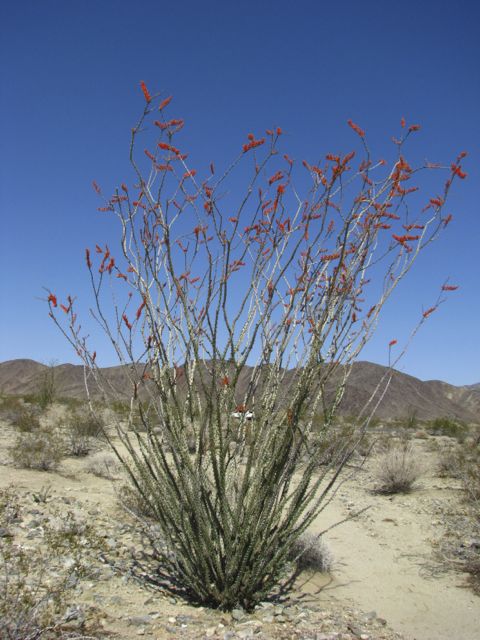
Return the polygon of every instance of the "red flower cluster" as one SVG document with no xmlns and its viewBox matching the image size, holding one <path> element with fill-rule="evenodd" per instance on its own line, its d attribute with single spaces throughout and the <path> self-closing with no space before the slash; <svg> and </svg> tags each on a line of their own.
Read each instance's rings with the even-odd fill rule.
<svg viewBox="0 0 480 640">
<path fill-rule="evenodd" d="M 146 102 L 149 103 L 151 102 L 152 98 L 148 90 L 144 81 L 141 81 L 140 84 L 141 89 L 145 98 Z"/>
<path fill-rule="evenodd" d="M 365 131 L 362 129 L 350 119 L 347 122 L 350 127 L 363 139 L 365 136 Z"/>
<path fill-rule="evenodd" d="M 264 138 L 263 138 L 256 140 L 253 134 L 251 133 L 247 135 L 250 142 L 246 144 L 244 144 L 242 148 L 244 153 L 247 152 L 253 148 L 255 148 L 264 144 L 265 140 Z"/>
</svg>

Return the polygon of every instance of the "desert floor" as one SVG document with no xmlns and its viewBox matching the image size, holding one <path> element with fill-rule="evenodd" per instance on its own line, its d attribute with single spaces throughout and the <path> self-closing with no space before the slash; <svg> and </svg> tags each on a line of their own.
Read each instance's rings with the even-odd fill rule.
<svg viewBox="0 0 480 640">
<path fill-rule="evenodd" d="M 291 599 L 276 606 L 266 605 L 251 615 L 227 614 L 191 606 L 169 595 L 152 591 L 124 575 L 132 549 L 137 543 L 128 525 L 128 518 L 118 505 L 116 493 L 123 480 L 118 469 L 113 480 L 99 477 L 89 471 L 93 458 L 110 455 L 107 447 L 84 458 L 65 458 L 56 472 L 45 472 L 16 468 L 11 464 L 9 454 L 15 434 L 8 422 L 0 422 L 0 490 L 13 485 L 21 499 L 24 517 L 16 527 L 27 545 L 36 545 L 42 536 L 42 521 L 54 518 L 59 509 L 69 509 L 77 519 L 92 522 L 104 541 L 106 550 L 95 564 L 92 574 L 72 586 L 72 602 L 96 610 L 104 630 L 126 639 L 143 636 L 158 638 L 295 638 L 385 640 L 400 638 L 423 640 L 474 640 L 480 638 L 480 598 L 465 586 L 465 576 L 448 563 L 440 561 L 438 555 L 444 541 L 451 536 L 458 545 L 472 545 L 471 531 L 457 529 L 464 511 L 459 480 L 439 477 L 436 471 L 438 438 L 415 439 L 414 444 L 427 469 L 417 489 L 409 494 L 389 496 L 374 494 L 373 459 L 358 469 L 349 469 L 353 475 L 343 483 L 334 499 L 317 518 L 311 532 L 318 533 L 359 510 L 368 507 L 363 513 L 327 531 L 323 538 L 334 557 L 331 574 L 303 574 Z M 48 485 L 48 497 L 45 503 L 34 502 L 33 495 Z"/>
</svg>

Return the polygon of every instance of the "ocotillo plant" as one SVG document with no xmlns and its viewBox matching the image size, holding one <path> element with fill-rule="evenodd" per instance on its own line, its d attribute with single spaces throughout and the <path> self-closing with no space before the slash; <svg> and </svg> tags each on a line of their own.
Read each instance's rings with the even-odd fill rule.
<svg viewBox="0 0 480 640">
<path fill-rule="evenodd" d="M 348 121 L 362 158 L 354 169 L 355 150 L 344 156 L 329 153 L 321 163 L 297 163 L 279 151 L 283 131 L 276 127 L 259 136 L 249 133 L 230 168 L 218 174 L 212 163 L 204 177 L 187 163 L 187 155 L 175 144 L 185 122 L 165 116 L 171 98 L 152 97 L 142 82 L 146 109 L 132 132 L 130 158 L 135 175 L 134 185 L 121 184 L 99 210 L 118 216 L 120 241 L 116 251 L 100 245 L 85 255 L 95 301 L 92 312 L 114 349 L 129 381 L 131 429 L 119 424 L 112 444 L 162 537 L 156 548 L 159 577 L 166 575 L 195 600 L 228 609 L 238 605 L 248 608 L 271 591 L 285 574 L 290 548 L 323 508 L 358 440 L 358 434 L 326 454 L 331 427 L 351 365 L 374 330 L 381 308 L 419 254 L 452 219 L 441 212 L 453 181 L 466 176 L 460 165 L 463 154 L 449 167 L 439 195 L 420 200 L 416 184 L 423 172 L 443 169 L 431 163 L 413 170 L 404 155 L 405 142 L 420 127 L 402 122 L 391 167 L 371 157 L 362 128 Z M 58 307 L 56 295 L 49 291 L 49 311 L 85 364 L 87 378 L 109 398 L 115 391 L 97 365 L 97 354 L 80 330 L 72 297 Z M 295 182 L 309 180 L 306 196 L 299 197 Z M 321 414 L 320 434 L 312 437 L 313 425 Z M 104 297 L 106 284 L 116 293 Z M 63 323 L 57 312 L 60 307 L 66 313 Z M 241 180 L 247 185 L 237 198 Z"/>
</svg>

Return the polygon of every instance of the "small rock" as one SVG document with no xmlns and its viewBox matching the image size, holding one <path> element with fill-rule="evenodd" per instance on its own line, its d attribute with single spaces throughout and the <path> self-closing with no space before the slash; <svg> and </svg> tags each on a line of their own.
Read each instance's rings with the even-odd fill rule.
<svg viewBox="0 0 480 640">
<path fill-rule="evenodd" d="M 147 615 L 143 615 L 145 616 L 136 616 L 130 617 L 128 621 L 130 625 L 135 626 L 139 626 L 151 624 L 152 620 L 151 616 Z"/>
<path fill-rule="evenodd" d="M 217 630 L 213 627 L 209 627 L 208 629 L 207 627 L 205 634 L 207 638 L 209 638 L 215 635 L 216 631 Z"/>
<path fill-rule="evenodd" d="M 245 612 L 241 609 L 233 609 L 231 612 L 232 619 L 236 621 L 240 621 L 244 619 L 245 617 Z"/>
</svg>

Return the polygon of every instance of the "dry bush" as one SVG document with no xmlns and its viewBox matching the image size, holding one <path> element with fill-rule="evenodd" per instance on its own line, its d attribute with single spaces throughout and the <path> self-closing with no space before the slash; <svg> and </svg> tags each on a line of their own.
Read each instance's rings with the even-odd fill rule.
<svg viewBox="0 0 480 640">
<path fill-rule="evenodd" d="M 19 433 L 11 450 L 11 457 L 14 464 L 18 467 L 48 471 L 57 468 L 64 456 L 64 442 L 60 434 L 56 428 L 49 428 L 43 427 L 31 432 Z"/>
<path fill-rule="evenodd" d="M 465 564 L 463 568 L 465 572 L 469 574 L 467 581 L 470 586 L 475 593 L 480 596 L 480 554 L 477 559 L 473 559 L 469 561 Z"/>
<path fill-rule="evenodd" d="M 445 476 L 460 479 L 463 484 L 467 500 L 473 504 L 478 504 L 480 513 L 480 442 L 475 438 L 467 439 L 463 442 L 454 446 L 444 447 L 439 451 L 438 466 L 438 472 L 440 476 Z"/>
<path fill-rule="evenodd" d="M 0 527 L 8 532 L 0 540 L 0 640 L 29 640 L 61 638 L 84 638 L 86 633 L 98 631 L 97 621 L 85 619 L 78 621 L 78 616 L 82 609 L 71 605 L 71 589 L 82 567 L 80 557 L 85 551 L 79 552 L 87 543 L 90 550 L 95 547 L 95 541 L 91 535 L 84 536 L 86 532 L 64 535 L 60 533 L 62 526 L 53 532 L 46 526 L 44 544 L 32 547 L 20 543 L 16 538 L 12 527 L 21 515 L 19 495 L 11 488 L 0 491 Z M 67 530 L 69 526 L 68 515 L 61 519 Z M 71 562 L 65 563 L 65 557 L 72 558 Z"/>
<path fill-rule="evenodd" d="M 14 428 L 23 433 L 32 432 L 37 430 L 40 428 L 40 424 L 38 412 L 34 407 L 20 405 L 17 410 L 10 412 L 9 418 Z"/>
<path fill-rule="evenodd" d="M 128 512 L 140 517 L 149 519 L 154 518 L 155 514 L 149 503 L 145 498 L 143 494 L 143 490 L 139 491 L 136 487 L 129 484 L 123 484 L 119 489 L 117 493 L 117 499 L 120 506 Z"/>
<path fill-rule="evenodd" d="M 374 472 L 376 481 L 376 492 L 386 494 L 403 493 L 407 493 L 413 489 L 420 477 L 424 474 L 425 470 L 424 465 L 418 460 L 418 453 L 407 443 L 400 443 L 393 446 L 379 455 L 375 462 Z"/>
<path fill-rule="evenodd" d="M 295 563 L 298 571 L 311 571 L 323 573 L 327 573 L 331 571 L 333 563 L 333 557 L 330 550 L 320 537 L 310 534 L 304 534 L 295 541 L 292 547 L 288 558 Z"/>
<path fill-rule="evenodd" d="M 107 479 L 115 479 L 123 469 L 122 465 L 119 463 L 118 459 L 111 455 L 104 453 L 100 453 L 93 456 L 86 466 L 85 471 L 99 477 Z"/>
<path fill-rule="evenodd" d="M 65 434 L 67 454 L 77 457 L 87 456 L 95 446 L 95 440 L 101 438 L 104 430 L 104 425 L 102 420 L 87 409 L 80 411 L 69 411 L 65 420 L 64 430 Z"/>
<path fill-rule="evenodd" d="M 16 396 L 12 396 L 2 395 L 0 398 L 0 417 L 13 423 L 16 417 L 24 408 L 24 404 L 20 398 Z"/>
</svg>

